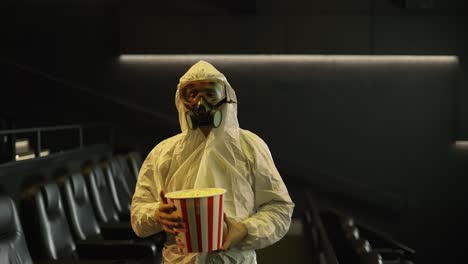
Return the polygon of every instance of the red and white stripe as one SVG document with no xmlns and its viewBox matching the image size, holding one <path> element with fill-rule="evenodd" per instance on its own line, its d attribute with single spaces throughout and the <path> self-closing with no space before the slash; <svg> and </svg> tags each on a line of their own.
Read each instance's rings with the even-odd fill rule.
<svg viewBox="0 0 468 264">
<path fill-rule="evenodd" d="M 203 252 L 209 252 L 219 249 L 222 245 L 223 212 L 223 195 L 218 195 L 218 196 L 199 198 L 185 199 L 171 199 L 171 201 L 176 207 L 182 217 L 185 228 L 185 232 L 178 233 L 177 237 L 184 246 L 179 247 L 180 253 Z"/>
</svg>

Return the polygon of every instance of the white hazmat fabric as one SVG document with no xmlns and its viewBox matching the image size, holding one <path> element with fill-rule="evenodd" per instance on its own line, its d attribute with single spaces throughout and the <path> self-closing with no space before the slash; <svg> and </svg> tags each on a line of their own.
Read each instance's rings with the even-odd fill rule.
<svg viewBox="0 0 468 264">
<path fill-rule="evenodd" d="M 163 253 L 163 263 L 256 263 L 256 255 L 254 249 L 259 249 L 275 243 L 285 235 L 289 228 L 294 205 L 279 173 L 275 166 L 270 152 L 264 141 L 252 132 L 239 128 L 237 117 L 237 101 L 235 93 L 223 74 L 206 61 L 200 61 L 195 64 L 181 77 L 178 88 L 190 82 L 205 80 L 217 80 L 225 83 L 228 101 L 220 107 L 223 117 L 220 127 L 212 129 L 207 137 L 198 129 L 194 130 L 188 129 L 185 114 L 188 110 L 181 101 L 177 90 L 175 99 L 182 133 L 160 142 L 148 155 L 141 168 L 131 207 L 131 224 L 136 234 L 143 238 L 162 231 L 162 227 L 156 220 L 154 216 L 160 201 L 159 193 L 162 189 L 165 193 L 192 188 L 223 188 L 227 190 L 224 196 L 224 211 L 227 216 L 244 223 L 248 230 L 248 236 L 234 248 L 223 252 L 180 254 L 174 244 L 165 246 Z"/>
</svg>

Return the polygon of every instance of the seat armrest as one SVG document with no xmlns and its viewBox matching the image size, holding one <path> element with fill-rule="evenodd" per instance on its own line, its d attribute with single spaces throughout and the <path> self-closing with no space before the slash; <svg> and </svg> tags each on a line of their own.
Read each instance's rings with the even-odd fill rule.
<svg viewBox="0 0 468 264">
<path fill-rule="evenodd" d="M 145 241 L 104 241 L 76 241 L 76 251 L 79 257 L 85 259 L 143 259 L 141 258 L 149 259 L 147 258 L 155 259 L 157 256 L 157 248 L 154 244 L 148 243 Z"/>
<path fill-rule="evenodd" d="M 119 219 L 122 221 L 126 221 L 126 222 L 130 221 L 130 217 L 131 217 L 129 212 L 123 212 L 119 213 Z"/>
<path fill-rule="evenodd" d="M 163 248 L 165 243 L 166 243 L 167 237 L 165 232 L 161 232 L 157 233 L 152 236 L 153 240 L 158 248 Z"/>
<path fill-rule="evenodd" d="M 113 223 L 101 224 L 101 233 L 102 237 L 106 240 L 129 240 L 136 239 L 141 240 L 134 232 L 132 228 L 128 226 L 123 223 L 117 222 L 119 223 Z M 153 241 L 158 247 L 162 248 L 167 239 L 165 232 L 159 232 L 148 239 Z"/>
<path fill-rule="evenodd" d="M 401 260 L 405 259 L 405 255 L 403 250 L 398 249 L 384 248 L 375 248 L 371 250 L 378 253 L 382 256 L 382 259 L 387 261 L 394 260 Z"/>
<path fill-rule="evenodd" d="M 138 238 L 134 232 L 130 225 L 127 225 L 123 223 L 108 223 L 104 224 L 101 224 L 101 233 L 102 237 L 106 240 L 127 240 L 136 239 Z"/>
<path fill-rule="evenodd" d="M 131 223 L 128 221 L 120 221 L 118 222 L 104 223 L 100 223 L 100 226 L 112 227 L 116 227 L 125 228 L 123 227 L 131 228 Z"/>
</svg>

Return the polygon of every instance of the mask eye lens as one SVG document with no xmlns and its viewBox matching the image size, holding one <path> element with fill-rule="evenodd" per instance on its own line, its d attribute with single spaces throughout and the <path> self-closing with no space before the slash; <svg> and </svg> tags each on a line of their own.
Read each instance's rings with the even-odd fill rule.
<svg viewBox="0 0 468 264">
<path fill-rule="evenodd" d="M 190 84 L 184 87 L 181 93 L 182 100 L 187 104 L 194 104 L 198 102 L 199 98 L 204 97 L 210 104 L 214 105 L 221 101 L 225 96 L 224 87 L 221 83 L 217 82 L 202 82 Z"/>
<path fill-rule="evenodd" d="M 214 91 L 210 89 L 205 92 L 206 96 L 210 98 L 214 98 L 216 95 L 215 91 Z"/>
<path fill-rule="evenodd" d="M 193 88 L 194 87 L 190 87 L 186 89 L 182 92 L 182 99 L 187 103 L 194 103 L 197 97 L 198 93 L 197 89 Z"/>
<path fill-rule="evenodd" d="M 197 96 L 198 92 L 198 91 L 194 89 L 190 89 L 192 90 L 189 90 L 188 95 L 188 99 L 193 99 Z"/>
</svg>

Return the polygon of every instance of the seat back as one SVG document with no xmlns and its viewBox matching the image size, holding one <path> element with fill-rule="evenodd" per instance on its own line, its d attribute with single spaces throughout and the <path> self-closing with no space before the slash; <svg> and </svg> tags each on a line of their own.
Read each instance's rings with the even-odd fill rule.
<svg viewBox="0 0 468 264">
<path fill-rule="evenodd" d="M 115 222 L 119 220 L 118 214 L 114 204 L 108 183 L 106 180 L 101 167 L 96 164 L 85 178 L 87 185 L 88 189 L 90 192 L 91 200 L 94 207 L 95 211 L 98 221 L 105 223 Z"/>
<path fill-rule="evenodd" d="M 95 215 L 83 175 L 80 173 L 76 173 L 66 179 L 63 186 L 63 196 L 70 225 L 76 238 L 80 240 L 85 240 L 89 238 L 99 236 L 101 230 Z"/>
<path fill-rule="evenodd" d="M 0 263 L 5 264 L 26 264 L 33 263 L 26 243 L 16 207 L 14 201 L 9 197 L 4 195 L 0 195 Z"/>
<path fill-rule="evenodd" d="M 130 166 L 131 170 L 136 180 L 138 178 L 140 167 L 141 169 L 142 163 L 142 158 L 140 153 L 138 152 L 132 152 L 128 154 L 128 159 Z"/>
<path fill-rule="evenodd" d="M 39 224 L 38 228 L 39 228 L 45 255 L 50 259 L 57 260 L 63 258 L 67 258 L 74 255 L 76 246 L 69 228 L 62 202 L 60 192 L 57 183 L 46 183 L 40 187 L 40 191 L 35 194 L 34 198 L 35 208 L 37 215 L 37 219 L 35 219 Z"/>
<path fill-rule="evenodd" d="M 120 155 L 116 157 L 113 159 L 117 161 L 113 161 L 118 165 L 114 168 L 119 168 L 120 166 L 121 176 L 125 182 L 128 187 L 129 192 L 132 197 L 135 190 L 136 182 L 136 180 L 134 176 L 133 176 L 126 159 L 125 156 Z"/>
<path fill-rule="evenodd" d="M 120 165 L 116 159 L 113 159 L 108 162 L 104 164 L 103 169 L 105 171 L 105 175 L 108 182 L 110 191 L 118 213 L 123 214 L 129 214 L 130 210 L 132 194 L 128 185 L 124 178 L 124 174 Z"/>
</svg>

